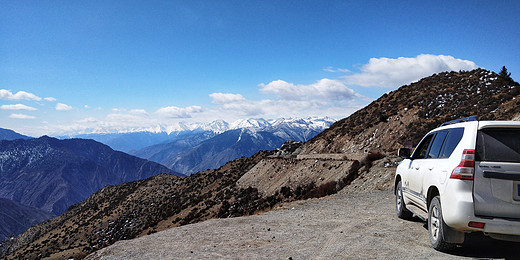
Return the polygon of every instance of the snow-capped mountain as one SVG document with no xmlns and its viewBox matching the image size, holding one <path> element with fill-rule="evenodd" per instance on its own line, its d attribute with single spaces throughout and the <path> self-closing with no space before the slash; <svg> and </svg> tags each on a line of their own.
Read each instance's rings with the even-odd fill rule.
<svg viewBox="0 0 520 260">
<path fill-rule="evenodd" d="M 241 119 L 234 122 L 230 124 L 230 129 L 227 130 L 233 129 L 250 128 L 257 129 L 261 129 L 267 127 L 271 125 L 268 121 L 261 118 L 257 119 Z"/>
<path fill-rule="evenodd" d="M 110 146 L 112 149 L 134 154 L 139 154 L 139 150 L 151 146 L 181 141 L 187 139 L 194 139 L 189 136 L 197 135 L 196 140 L 203 141 L 229 130 L 238 129 L 248 129 L 256 131 L 266 131 L 271 132 L 283 139 L 294 139 L 300 141 L 305 141 L 313 137 L 314 132 L 320 132 L 329 127 L 336 120 L 326 117 L 311 117 L 307 118 L 283 118 L 272 120 L 266 120 L 261 118 L 255 119 L 242 119 L 229 123 L 223 120 L 217 120 L 207 123 L 199 122 L 193 123 L 181 122 L 177 124 L 168 126 L 158 126 L 152 129 L 113 133 L 93 133 L 58 137 L 62 139 L 75 138 L 92 139 Z"/>
<path fill-rule="evenodd" d="M 180 132 L 200 130 L 213 132 L 219 134 L 229 130 L 246 128 L 250 129 L 263 130 L 272 127 L 277 127 L 281 125 L 296 128 L 305 128 L 320 129 L 322 130 L 330 126 L 335 120 L 328 117 L 310 117 L 308 118 L 282 118 L 271 120 L 267 120 L 260 118 L 240 119 L 230 123 L 223 120 L 218 120 L 208 123 L 186 123 L 182 122 L 175 126 L 170 127 L 169 130 L 168 134 L 175 134 Z"/>
<path fill-rule="evenodd" d="M 218 168 L 231 160 L 244 156 L 250 156 L 261 150 L 268 150 L 280 147 L 285 141 L 292 140 L 305 142 L 331 125 L 335 121 L 329 118 L 308 118 L 304 119 L 282 118 L 269 121 L 262 119 L 255 119 L 239 120 L 229 124 L 223 121 L 216 121 L 209 124 L 200 125 L 190 133 L 186 132 L 182 135 L 171 141 L 147 147 L 130 153 L 136 156 L 160 163 L 175 171 L 190 174 L 202 170 Z M 217 132 L 221 131 L 227 127 L 227 131 Z"/>
<path fill-rule="evenodd" d="M 225 131 L 229 130 L 229 123 L 223 120 L 217 120 L 207 123 L 199 122 L 191 123 L 181 122 L 177 125 L 173 125 L 167 128 L 167 133 L 176 135 L 176 134 L 189 131 L 210 131 L 216 133 L 221 133 Z"/>
</svg>

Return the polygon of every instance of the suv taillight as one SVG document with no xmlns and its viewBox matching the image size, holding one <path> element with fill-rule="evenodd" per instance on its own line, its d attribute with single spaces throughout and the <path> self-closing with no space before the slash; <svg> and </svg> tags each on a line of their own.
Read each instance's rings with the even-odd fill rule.
<svg viewBox="0 0 520 260">
<path fill-rule="evenodd" d="M 464 179 L 471 180 L 473 179 L 475 163 L 475 150 L 473 149 L 465 149 L 463 152 L 461 160 L 458 166 L 453 170 L 451 175 L 450 178 L 453 179 Z"/>
</svg>

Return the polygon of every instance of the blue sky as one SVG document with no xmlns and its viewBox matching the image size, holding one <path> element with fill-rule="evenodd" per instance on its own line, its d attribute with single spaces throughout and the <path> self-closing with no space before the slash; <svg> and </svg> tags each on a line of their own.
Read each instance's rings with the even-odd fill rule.
<svg viewBox="0 0 520 260">
<path fill-rule="evenodd" d="M 33 136 L 112 131 L 130 131 L 162 127 L 169 130 L 180 122 L 207 122 L 219 119 L 231 121 L 243 118 L 261 118 L 327 116 L 339 119 L 345 117 L 387 92 L 436 72 L 481 67 L 498 72 L 504 64 L 517 82 L 520 74 L 520 2 L 516 1 L 106 1 L 0 1 L 0 126 Z"/>
</svg>

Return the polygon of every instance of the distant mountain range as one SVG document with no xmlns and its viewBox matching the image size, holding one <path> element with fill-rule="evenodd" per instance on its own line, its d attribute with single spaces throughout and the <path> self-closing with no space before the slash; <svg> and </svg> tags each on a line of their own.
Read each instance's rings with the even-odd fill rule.
<svg viewBox="0 0 520 260">
<path fill-rule="evenodd" d="M 209 127 L 195 129 L 190 133 L 185 132 L 172 141 L 151 146 L 130 153 L 136 156 L 160 163 L 174 170 L 188 175 L 205 169 L 215 169 L 234 159 L 244 156 L 248 157 L 261 150 L 270 150 L 280 147 L 285 141 L 292 140 L 305 142 L 331 125 L 335 121 L 329 118 L 281 119 L 270 121 L 262 119 L 253 119 L 239 120 L 231 124 L 221 121 L 216 121 L 209 125 L 219 126 L 216 130 Z"/>
<path fill-rule="evenodd" d="M 261 150 L 269 150 L 280 147 L 285 141 L 292 140 L 305 142 L 321 132 L 336 121 L 327 117 L 311 117 L 307 118 L 282 118 L 274 120 L 256 119 L 243 119 L 229 123 L 220 119 L 209 123 L 182 123 L 173 127 L 160 126 L 150 131 L 145 131 L 122 133 L 96 133 L 77 135 L 72 137 L 92 139 L 110 146 L 113 150 L 118 150 L 149 160 L 162 164 L 177 172 L 189 175 L 202 170 L 218 168 L 231 160 L 245 156 L 250 156 Z"/>
<path fill-rule="evenodd" d="M 79 139 L 60 140 L 44 136 L 39 138 L 30 139 L 4 140 L 0 141 L 0 197 L 8 200 L 3 200 L 0 209 L 0 241 L 3 235 L 18 234 L 30 226 L 40 222 L 54 215 L 59 215 L 67 210 L 70 206 L 83 200 L 98 190 L 108 185 L 115 185 L 127 182 L 143 179 L 163 173 L 182 176 L 182 174 L 177 173 L 157 163 L 136 157 L 114 150 L 107 146 L 93 140 Z"/>
<path fill-rule="evenodd" d="M 27 136 L 17 133 L 14 131 L 13 130 L 0 128 L 0 140 L 7 140 L 26 139 L 31 139 L 32 137 Z"/>
<path fill-rule="evenodd" d="M 0 197 L 5 198 L 58 215 L 64 212 L 71 205 L 81 201 L 99 189 L 107 185 L 114 185 L 135 180 L 147 178 L 162 173 L 180 175 L 163 166 L 156 163 L 113 150 L 109 147 L 93 140 L 79 139 L 60 140 L 44 136 L 36 139 L 5 141 L 0 141 Z"/>
<path fill-rule="evenodd" d="M 320 132 L 332 124 L 336 120 L 326 117 L 311 117 L 306 119 L 282 118 L 274 120 L 256 119 L 244 119 L 235 121 L 231 123 L 221 120 L 217 120 L 207 123 L 180 123 L 174 126 L 159 126 L 153 129 L 149 129 L 145 131 L 140 131 L 116 133 L 94 133 L 63 136 L 57 137 L 61 139 L 77 138 L 88 139 L 92 139 L 110 146 L 112 149 L 132 154 L 141 154 L 146 153 L 147 147 L 169 143 L 182 143 L 187 142 L 192 145 L 182 144 L 179 148 L 183 149 L 193 147 L 195 139 L 199 143 L 212 137 L 230 130 L 243 129 L 251 129 L 268 131 L 273 133 L 277 131 L 276 135 L 288 140 L 292 138 L 296 140 L 303 141 L 310 139 L 318 132 Z"/>
</svg>

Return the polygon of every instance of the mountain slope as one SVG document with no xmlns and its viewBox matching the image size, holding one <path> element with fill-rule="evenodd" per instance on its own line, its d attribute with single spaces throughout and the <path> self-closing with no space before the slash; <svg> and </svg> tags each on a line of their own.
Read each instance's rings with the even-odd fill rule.
<svg viewBox="0 0 520 260">
<path fill-rule="evenodd" d="M 30 139 L 33 137 L 22 135 L 14 131 L 13 130 L 0 128 L 0 140 L 7 140 L 26 139 Z"/>
<path fill-rule="evenodd" d="M 304 145 L 304 153 L 308 154 L 317 153 L 363 153 L 379 151 L 387 153 L 393 153 L 408 142 L 415 146 L 425 133 L 445 122 L 455 119 L 476 115 L 483 119 L 510 120 L 520 113 L 520 106 L 519 102 L 520 85 L 512 80 L 502 79 L 495 73 L 482 69 L 477 69 L 469 72 L 446 72 L 433 75 L 384 95 L 364 108 L 344 119 L 340 120 Z"/>
<path fill-rule="evenodd" d="M 206 140 L 210 139 L 216 135 L 216 133 L 212 131 L 204 131 L 200 132 L 194 132 L 188 133 L 178 136 L 175 140 L 146 147 L 139 150 L 130 152 L 132 155 L 152 161 L 167 165 L 170 158 L 175 158 L 178 154 L 195 146 Z"/>
<path fill-rule="evenodd" d="M 234 204 L 233 210 L 226 214 L 241 215 L 256 209 L 253 205 L 245 209 L 235 202 L 240 193 L 233 188 L 234 184 L 239 177 L 257 163 L 261 158 L 265 158 L 269 153 L 261 152 L 250 158 L 243 158 L 235 160 L 217 170 L 202 172 L 184 178 L 163 174 L 146 179 L 127 183 L 116 186 L 108 186 L 98 191 L 87 199 L 73 206 L 65 213 L 42 224 L 32 227 L 17 239 L 4 242 L 0 247 L 0 258 L 5 256 L 5 252 L 13 252 L 9 258 L 39 258 L 49 256 L 62 259 L 72 257 L 76 258 L 84 256 L 88 253 L 111 244 L 119 240 L 132 238 L 150 233 L 170 227 L 216 217 L 230 208 L 230 204 Z M 241 197 L 253 198 L 254 194 L 247 193 Z"/>
<path fill-rule="evenodd" d="M 107 185 L 115 185 L 134 180 L 142 179 L 162 173 L 176 174 L 162 165 L 112 150 L 107 146 L 92 140 L 78 139 L 60 140 L 44 136 L 40 138 L 27 140 L 0 141 L 0 196 L 30 206 L 38 208 L 57 215 L 61 214 L 71 205 L 81 201 L 99 189 Z"/>
<path fill-rule="evenodd" d="M 170 167 L 175 171 L 182 172 L 186 174 L 190 174 L 207 169 L 213 169 L 217 168 L 231 160 L 244 156 L 248 157 L 251 156 L 260 150 L 270 150 L 284 143 L 283 139 L 268 132 L 262 131 L 256 132 L 249 129 L 238 129 L 227 131 L 201 143 L 194 147 L 180 153 L 175 157 L 169 157 L 162 161 L 165 165 Z"/>
<path fill-rule="evenodd" d="M 52 214 L 32 207 L 26 206 L 8 199 L 0 198 L 0 242 L 6 238 L 11 235 L 18 235 L 25 231 L 28 228 L 36 224 L 42 223 L 44 221 L 55 216 Z"/>
</svg>

